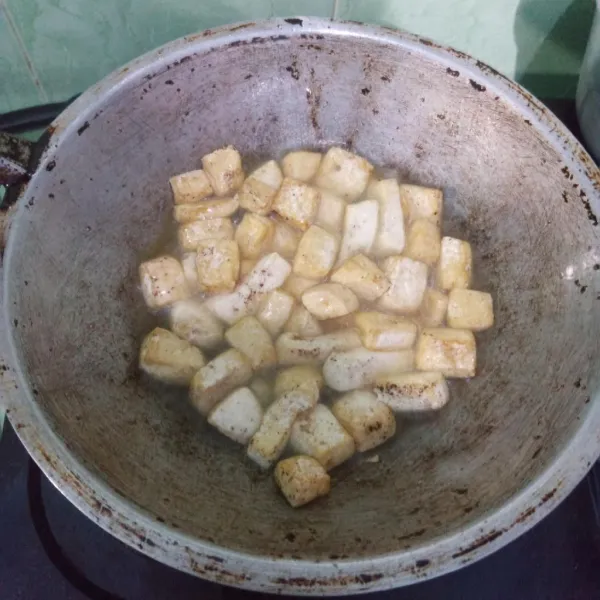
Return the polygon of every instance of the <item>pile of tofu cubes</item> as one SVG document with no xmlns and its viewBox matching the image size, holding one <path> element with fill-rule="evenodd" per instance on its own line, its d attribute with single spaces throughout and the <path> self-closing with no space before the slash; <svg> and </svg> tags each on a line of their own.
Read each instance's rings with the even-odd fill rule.
<svg viewBox="0 0 600 600">
<path fill-rule="evenodd" d="M 396 414 L 408 416 L 441 409 L 450 398 L 446 378 L 471 378 L 476 372 L 476 343 L 473 333 L 493 326 L 492 298 L 488 293 L 470 290 L 472 258 L 469 242 L 441 235 L 443 199 L 442 190 L 398 183 L 396 179 L 377 179 L 368 160 L 336 146 L 326 152 L 290 151 L 280 163 L 271 159 L 245 176 L 239 151 L 229 145 L 202 157 L 202 168 L 171 178 L 180 255 L 158 257 L 139 266 L 143 298 L 152 311 L 168 310 L 170 329 L 156 328 L 144 339 L 140 353 L 140 368 L 164 382 L 188 386 L 192 404 L 219 432 L 245 447 L 247 456 L 264 470 L 275 466 L 275 480 L 291 506 L 301 506 L 330 491 L 329 471 L 359 452 L 371 451 L 396 433 Z"/>
</svg>

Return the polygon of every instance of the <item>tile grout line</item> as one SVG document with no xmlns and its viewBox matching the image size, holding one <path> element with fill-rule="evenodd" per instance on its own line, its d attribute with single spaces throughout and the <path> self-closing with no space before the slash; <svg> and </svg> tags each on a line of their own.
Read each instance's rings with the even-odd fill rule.
<svg viewBox="0 0 600 600">
<path fill-rule="evenodd" d="M 39 91 L 43 102 L 48 102 L 49 98 L 45 89 L 41 82 L 32 60 L 27 50 L 23 39 L 5 0 L 0 0 L 0 12 L 3 12 L 11 32 L 17 43 L 21 55 L 25 63 L 30 76 L 35 86 Z"/>
</svg>

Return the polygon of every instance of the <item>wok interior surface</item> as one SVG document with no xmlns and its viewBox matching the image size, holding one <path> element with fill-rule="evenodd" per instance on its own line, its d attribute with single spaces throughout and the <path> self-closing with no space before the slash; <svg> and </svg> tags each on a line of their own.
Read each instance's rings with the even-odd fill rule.
<svg viewBox="0 0 600 600">
<path fill-rule="evenodd" d="M 596 231 L 558 152 L 503 94 L 413 47 L 333 34 L 301 37 L 302 30 L 286 39 L 224 45 L 217 51 L 198 52 L 183 60 L 164 62 L 150 78 L 148 70 L 129 76 L 85 116 L 85 126 L 72 131 L 56 151 L 55 168 L 37 174 L 30 193 L 36 201 L 22 213 L 14 232 L 9 291 L 17 352 L 38 404 L 70 451 L 104 482 L 134 504 L 190 536 L 253 555 L 314 559 L 370 557 L 426 544 L 495 511 L 547 468 L 576 430 L 597 384 L 599 324 L 596 295 L 590 282 L 599 259 Z M 296 148 L 323 148 L 336 143 L 357 151 L 382 168 L 397 170 L 402 180 L 445 189 L 444 232 L 472 242 L 476 272 L 474 287 L 493 293 L 497 326 L 478 337 L 478 376 L 471 381 L 453 383 L 451 404 L 434 419 L 416 422 L 379 451 L 378 464 L 359 458 L 333 472 L 333 494 L 309 507 L 293 511 L 276 492 L 270 474 L 262 474 L 244 458 L 243 449 L 212 432 L 185 402 L 185 391 L 175 392 L 141 377 L 136 366 L 139 343 L 154 322 L 146 315 L 137 280 L 137 264 L 157 250 L 171 219 L 170 175 L 198 167 L 201 155 L 223 145 L 234 144 L 251 163 Z"/>
</svg>

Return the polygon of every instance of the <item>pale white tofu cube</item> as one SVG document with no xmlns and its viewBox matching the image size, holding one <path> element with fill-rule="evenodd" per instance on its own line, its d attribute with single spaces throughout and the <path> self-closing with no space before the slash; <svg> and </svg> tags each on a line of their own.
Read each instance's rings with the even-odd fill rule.
<svg viewBox="0 0 600 600">
<path fill-rule="evenodd" d="M 206 173 L 202 170 L 196 170 L 187 172 L 171 177 L 169 181 L 172 189 L 175 204 L 190 204 L 199 202 L 213 194 L 213 190 Z"/>
<path fill-rule="evenodd" d="M 436 285 L 443 290 L 449 290 L 455 288 L 467 288 L 470 286 L 472 271 L 472 253 L 470 244 L 465 241 L 450 237 L 442 237 L 440 256 L 436 271 Z"/>
<path fill-rule="evenodd" d="M 319 320 L 322 320 L 339 317 L 349 314 L 357 310 L 359 306 L 359 301 L 355 294 L 348 288 L 338 283 L 323 283 L 315 286 L 304 292 L 302 296 L 302 302 L 306 309 Z"/>
<path fill-rule="evenodd" d="M 259 259 L 255 266 L 250 272 L 247 277 L 246 282 L 251 291 L 255 293 L 266 293 L 281 287 L 291 273 L 291 266 L 286 260 L 276 253 L 271 253 Z"/>
<path fill-rule="evenodd" d="M 447 404 L 449 397 L 449 391 L 447 383 L 441 372 L 412 372 L 410 373 L 394 374 L 381 377 L 375 383 L 374 392 L 378 400 L 386 404 L 396 413 L 420 413 L 438 410 Z"/>
<path fill-rule="evenodd" d="M 317 280 L 296 276 L 298 275 L 291 274 L 284 283 L 283 289 L 297 300 L 301 301 L 302 296 L 305 291 L 313 287 L 319 283 Z"/>
<path fill-rule="evenodd" d="M 261 405 L 263 409 L 268 407 L 273 402 L 274 398 L 273 385 L 271 381 L 261 376 L 255 376 L 249 384 L 249 388 L 250 388 Z"/>
<path fill-rule="evenodd" d="M 179 204 L 174 206 L 174 217 L 177 222 L 182 223 L 186 223 L 201 220 L 206 220 L 218 218 L 228 217 L 234 214 L 239 208 L 239 201 L 235 198 L 223 198 L 221 199 L 204 200 L 195 204 Z"/>
<path fill-rule="evenodd" d="M 246 316 L 240 320 L 225 332 L 225 338 L 233 348 L 237 349 L 244 354 L 252 366 L 253 370 L 268 369 L 276 364 L 276 355 L 272 340 L 269 334 L 255 316 Z"/>
<path fill-rule="evenodd" d="M 275 397 L 279 397 L 289 392 L 296 391 L 301 391 L 310 397 L 313 404 L 317 404 L 321 390 L 323 386 L 323 377 L 319 369 L 313 365 L 298 365 L 281 370 L 276 377 L 274 387 L 274 393 Z"/>
<path fill-rule="evenodd" d="M 443 194 L 442 190 L 438 189 L 406 184 L 400 184 L 400 198 L 403 206 L 408 215 L 409 221 L 412 222 L 418 219 L 426 219 L 440 227 L 443 214 Z"/>
<path fill-rule="evenodd" d="M 426 264 L 403 256 L 392 256 L 385 259 L 382 264 L 383 270 L 391 284 L 388 290 L 378 301 L 378 306 L 383 309 L 402 314 L 412 314 L 419 310 L 427 286 L 428 268 Z"/>
<path fill-rule="evenodd" d="M 238 286 L 238 288 L 229 294 L 222 294 L 209 297 L 205 302 L 205 306 L 220 320 L 230 325 L 234 324 L 246 316 L 256 314 L 263 295 L 251 290 L 245 282 Z"/>
<path fill-rule="evenodd" d="M 320 198 L 320 194 L 318 190 L 303 182 L 285 177 L 281 186 L 274 200 L 272 208 L 276 212 L 289 224 L 302 231 L 307 230 L 315 221 L 319 206 Z"/>
<path fill-rule="evenodd" d="M 178 230 L 178 239 L 180 247 L 185 251 L 192 251 L 196 250 L 202 241 L 215 239 L 232 240 L 234 236 L 234 229 L 230 218 L 215 218 L 215 219 L 196 221 L 181 225 Z"/>
<path fill-rule="evenodd" d="M 284 333 L 278 338 L 275 344 L 279 365 L 322 364 L 333 351 L 341 351 L 361 347 L 360 338 L 355 330 L 342 330 L 308 339 L 304 339 L 296 334 Z"/>
<path fill-rule="evenodd" d="M 327 191 L 322 191 L 320 204 L 316 219 L 316 225 L 336 234 L 342 232 L 345 213 L 347 205 L 345 200 Z"/>
<path fill-rule="evenodd" d="M 222 344 L 224 336 L 224 330 L 223 326 L 210 310 L 202 303 L 196 300 L 187 300 L 176 303 L 172 307 L 169 316 L 170 326 L 172 330 L 177 336 L 202 349 L 211 350 L 217 348 Z"/>
<path fill-rule="evenodd" d="M 299 181 L 308 182 L 313 179 L 317 172 L 323 156 L 319 152 L 301 151 L 294 151 L 287 154 L 282 161 L 282 166 L 285 177 L 295 179 Z"/>
<path fill-rule="evenodd" d="M 244 180 L 244 172 L 242 166 L 241 156 L 237 150 L 231 146 L 226 146 L 202 157 L 202 165 L 216 196 L 225 196 L 231 194 L 241 187 Z"/>
<path fill-rule="evenodd" d="M 237 227 L 234 238 L 239 245 L 240 253 L 243 258 L 249 258 L 254 259 L 258 258 L 262 255 L 270 248 L 275 228 L 273 221 L 266 217 L 247 211 Z"/>
<path fill-rule="evenodd" d="M 279 335 L 290 318 L 295 302 L 294 298 L 287 292 L 277 289 L 269 293 L 262 299 L 256 316 L 263 326 L 273 338 Z"/>
<path fill-rule="evenodd" d="M 295 256 L 301 235 L 301 232 L 297 230 L 278 219 L 273 219 L 275 229 L 274 230 L 271 247 L 273 251 L 279 254 L 284 258 L 291 259 Z"/>
<path fill-rule="evenodd" d="M 390 283 L 385 275 L 374 262 L 363 254 L 357 254 L 347 260 L 332 273 L 331 277 L 331 281 L 344 285 L 356 294 L 359 298 L 368 302 L 373 302 L 385 293 L 390 288 Z"/>
<path fill-rule="evenodd" d="M 303 338 L 308 338 L 318 336 L 323 334 L 323 330 L 318 320 L 302 305 L 298 305 L 294 307 L 288 320 L 285 324 L 284 331 L 289 333 L 293 333 Z"/>
<path fill-rule="evenodd" d="M 345 212 L 343 235 L 338 260 L 339 264 L 340 263 L 357 254 L 370 254 L 376 239 L 378 228 L 379 203 L 375 200 L 366 200 L 358 203 L 348 205 Z"/>
<path fill-rule="evenodd" d="M 181 261 L 182 269 L 190 291 L 192 295 L 199 293 L 201 291 L 198 276 L 196 264 L 196 252 L 189 252 L 184 254 Z"/>
<path fill-rule="evenodd" d="M 189 383 L 197 372 L 206 364 L 203 354 L 199 349 L 165 329 L 156 328 L 144 338 L 140 350 L 139 365 L 142 370 L 157 379 L 170 384 L 185 385 Z"/>
<path fill-rule="evenodd" d="M 338 147 L 332 147 L 327 151 L 320 164 L 316 177 L 315 182 L 318 187 L 336 194 L 346 200 L 351 202 L 357 200 L 366 189 L 373 167 L 367 160 L 357 155 Z"/>
<path fill-rule="evenodd" d="M 445 377 L 456 378 L 467 378 L 475 376 L 476 368 L 476 342 L 473 334 L 470 330 L 446 328 L 427 328 L 422 331 L 417 341 L 415 353 L 415 365 L 417 370 L 424 371 L 440 371 Z"/>
<path fill-rule="evenodd" d="M 320 279 L 326 277 L 335 263 L 339 248 L 339 239 L 337 235 L 333 234 L 318 226 L 312 225 L 302 236 L 293 263 L 293 273 L 298 276 L 307 278 Z"/>
<path fill-rule="evenodd" d="M 299 416 L 293 425 L 290 438 L 290 446 L 293 452 L 300 454 L 311 456 L 317 460 L 327 471 L 332 469 L 351 458 L 355 451 L 355 445 L 352 436 L 344 429 L 328 407 L 323 404 L 317 404 L 312 410 L 303 415 Z"/>
<path fill-rule="evenodd" d="M 241 207 L 249 211 L 262 215 L 268 214 L 271 210 L 272 204 L 276 194 L 283 180 L 283 176 L 279 167 L 276 161 L 271 160 L 261 166 L 251 173 L 244 182 L 237 196 Z"/>
<path fill-rule="evenodd" d="M 412 350 L 388 351 L 372 351 L 365 348 L 358 348 L 350 350 L 330 353 L 323 366 L 323 374 L 326 384 L 331 388 L 337 391 L 349 391 L 369 386 L 380 376 L 384 374 L 410 371 L 414 369 L 415 355 Z"/>
<path fill-rule="evenodd" d="M 236 242 L 231 240 L 216 240 L 202 240 L 198 245 L 196 260 L 199 284 L 202 291 L 212 294 L 231 292 L 235 287 L 239 276 L 240 264 L 239 250 Z"/>
<path fill-rule="evenodd" d="M 379 226 L 373 249 L 374 256 L 381 258 L 402 253 L 405 245 L 405 217 L 400 199 L 399 183 L 394 179 L 387 179 L 373 182 L 368 187 L 367 198 L 377 200 L 379 207 Z"/>
<path fill-rule="evenodd" d="M 159 309 L 169 306 L 178 301 L 186 299 L 192 294 L 184 274 L 182 266 L 175 258 L 168 256 L 162 256 L 142 263 L 139 267 L 139 274 L 142 292 L 145 302 L 150 309 Z"/>
<path fill-rule="evenodd" d="M 330 477 L 320 463 L 310 456 L 295 456 L 280 461 L 276 466 L 274 472 L 275 480 L 283 495 L 291 506 L 295 508 L 307 504 L 320 497 L 327 495 L 330 490 Z"/>
<path fill-rule="evenodd" d="M 314 407 L 314 401 L 310 396 L 299 390 L 295 390 L 278 397 L 265 411 L 261 425 L 252 438 L 247 449 L 247 456 L 265 470 L 277 461 L 287 445 L 294 422 L 300 414 Z"/>
<path fill-rule="evenodd" d="M 242 387 L 233 392 L 220 402 L 212 409 L 207 418 L 208 423 L 214 427 L 221 433 L 230 439 L 241 444 L 246 445 L 258 429 L 262 420 L 263 412 L 261 404 L 252 391 L 247 387 Z"/>
<path fill-rule="evenodd" d="M 473 331 L 482 331 L 493 326 L 494 322 L 493 303 L 492 297 L 489 293 L 465 289 L 455 288 L 450 291 L 448 300 L 447 321 L 449 327 L 460 329 L 469 329 Z"/>
<path fill-rule="evenodd" d="M 438 226 L 434 223 L 426 219 L 417 219 L 410 224 L 403 255 L 431 266 L 435 265 L 439 258 L 441 249 L 441 234 Z"/>
<path fill-rule="evenodd" d="M 248 359 L 237 349 L 231 348 L 220 354 L 200 369 L 193 377 L 190 388 L 190 400 L 195 407 L 202 415 L 206 416 L 218 402 L 235 389 L 248 383 L 252 376 L 252 368 Z"/>
<path fill-rule="evenodd" d="M 363 346 L 369 350 L 380 351 L 392 351 L 408 349 L 412 347 L 416 340 L 418 328 L 414 322 L 405 318 L 393 316 L 378 312 L 357 312 L 355 316 L 355 323 L 360 335 Z"/>
<path fill-rule="evenodd" d="M 331 409 L 333 414 L 344 428 L 353 437 L 357 452 L 365 452 L 373 449 L 381 445 L 394 436 L 396 432 L 396 419 L 390 407 L 378 400 L 372 392 L 364 390 L 357 390 L 346 394 L 334 402 Z"/>
<path fill-rule="evenodd" d="M 448 296 L 438 290 L 428 287 L 425 291 L 419 314 L 422 324 L 426 327 L 438 327 L 442 326 L 446 317 L 448 302 Z"/>
</svg>

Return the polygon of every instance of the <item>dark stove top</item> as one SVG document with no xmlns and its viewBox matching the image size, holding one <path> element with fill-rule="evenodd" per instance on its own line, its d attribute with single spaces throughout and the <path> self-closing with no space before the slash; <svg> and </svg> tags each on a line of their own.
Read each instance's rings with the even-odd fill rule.
<svg viewBox="0 0 600 600">
<path fill-rule="evenodd" d="M 209 583 L 167 567 L 129 548 L 105 532 L 81 514 L 50 484 L 28 456 L 8 422 L 0 443 L 0 600 L 152 600 L 159 599 L 256 600 L 270 596 L 232 589 Z M 600 494 L 600 480 L 593 471 L 561 505 L 532 530 L 492 556 L 459 571 L 428 582 L 401 589 L 363 596 L 370 599 L 411 600 L 587 600 L 600 599 L 600 516 L 593 498 Z M 577 134 L 572 102 L 557 104 L 546 102 Z"/>
</svg>

